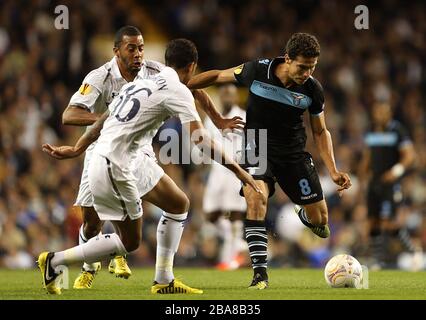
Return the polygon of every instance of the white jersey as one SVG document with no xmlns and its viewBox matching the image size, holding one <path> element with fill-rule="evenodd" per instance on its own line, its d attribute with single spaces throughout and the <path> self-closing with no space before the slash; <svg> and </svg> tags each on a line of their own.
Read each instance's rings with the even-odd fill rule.
<svg viewBox="0 0 426 320">
<path fill-rule="evenodd" d="M 84 79 L 80 88 L 71 98 L 69 104 L 81 107 L 93 113 L 97 113 L 101 114 L 105 112 L 112 101 L 119 93 L 121 89 L 127 82 L 121 74 L 115 57 L 102 66 L 90 72 Z M 88 167 L 96 141 L 86 150 L 84 162 L 84 166 L 77 198 L 75 205 L 90 207 L 93 205 L 92 195 L 89 187 L 88 176 Z M 144 60 L 137 77 L 140 78 L 149 78 L 159 73 L 165 66 L 158 62 L 148 60 Z M 155 157 L 151 144 L 143 146 L 141 151 L 153 157 Z"/>
<path fill-rule="evenodd" d="M 182 123 L 193 121 L 201 121 L 195 108 L 194 99 L 189 89 L 179 81 L 179 77 L 173 69 L 166 67 L 156 76 L 151 79 L 139 79 L 124 86 L 109 108 L 111 113 L 105 122 L 96 146 L 94 152 L 106 158 L 124 171 L 131 171 L 131 162 L 136 157 L 139 146 L 151 144 L 153 138 L 165 120 L 175 116 L 179 117 Z"/>
<path fill-rule="evenodd" d="M 84 79 L 80 88 L 71 98 L 69 104 L 81 107 L 86 109 L 92 113 L 96 113 L 101 114 L 105 112 L 112 101 L 119 93 L 122 87 L 128 83 L 122 76 L 119 69 L 116 57 L 113 57 L 111 60 L 100 67 L 91 71 Z M 137 75 L 137 79 L 148 79 L 159 73 L 165 66 L 159 62 L 148 60 L 144 60 L 142 64 L 141 69 Z M 93 149 L 96 142 L 95 142 L 86 150 L 89 151 Z M 86 130 L 89 130 L 91 126 L 88 126 Z"/>
<path fill-rule="evenodd" d="M 204 125 L 209 132 L 211 136 L 217 143 L 221 145 L 225 153 L 236 161 L 241 156 L 242 144 L 242 132 L 231 132 L 221 131 L 215 126 L 210 118 L 206 117 Z M 234 105 L 228 113 L 224 117 L 228 118 L 232 118 L 236 116 L 240 117 L 245 121 L 246 116 L 246 112 L 238 106 Z M 218 165 L 217 161 L 212 163 Z"/>
</svg>

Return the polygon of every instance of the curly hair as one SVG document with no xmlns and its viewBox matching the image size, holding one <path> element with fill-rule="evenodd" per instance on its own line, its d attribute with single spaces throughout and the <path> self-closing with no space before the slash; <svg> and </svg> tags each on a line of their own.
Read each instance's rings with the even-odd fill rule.
<svg viewBox="0 0 426 320">
<path fill-rule="evenodd" d="M 315 36 L 305 33 L 295 33 L 290 38 L 286 45 L 285 51 L 291 59 L 295 59 L 298 56 L 302 56 L 306 58 L 314 58 L 320 56 L 320 46 L 318 41 Z"/>
</svg>

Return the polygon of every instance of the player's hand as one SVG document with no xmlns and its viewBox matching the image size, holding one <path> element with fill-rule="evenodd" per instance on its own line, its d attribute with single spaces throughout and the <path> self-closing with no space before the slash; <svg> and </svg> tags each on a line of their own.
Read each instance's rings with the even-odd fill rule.
<svg viewBox="0 0 426 320">
<path fill-rule="evenodd" d="M 339 196 L 342 196 L 344 190 L 350 188 L 352 184 L 349 176 L 347 173 L 336 171 L 336 172 L 331 174 L 332 181 L 333 180 L 339 187 L 337 190 Z"/>
<path fill-rule="evenodd" d="M 79 156 L 81 153 L 77 151 L 75 147 L 73 146 L 55 146 L 48 144 L 43 144 L 41 149 L 52 157 L 60 160 L 72 158 Z"/>
<path fill-rule="evenodd" d="M 390 184 L 396 181 L 397 179 L 397 178 L 393 173 L 391 170 L 387 170 L 386 173 L 385 171 L 381 177 L 381 180 L 382 182 Z"/>
<path fill-rule="evenodd" d="M 242 130 L 244 129 L 245 123 L 241 117 L 237 116 L 234 117 L 230 119 L 226 118 L 223 118 L 215 122 L 215 125 L 218 129 L 223 130 Z"/>
<path fill-rule="evenodd" d="M 245 171 L 241 169 L 236 175 L 241 180 L 244 185 L 249 185 L 257 192 L 262 194 L 263 193 L 256 183 L 252 176 L 248 173 Z"/>
</svg>

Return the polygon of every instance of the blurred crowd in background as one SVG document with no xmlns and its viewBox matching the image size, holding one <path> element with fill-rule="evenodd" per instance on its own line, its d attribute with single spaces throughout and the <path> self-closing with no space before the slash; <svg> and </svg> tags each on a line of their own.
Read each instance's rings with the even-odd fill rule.
<svg viewBox="0 0 426 320">
<path fill-rule="evenodd" d="M 369 125 L 369 111 L 375 100 L 390 101 L 395 110 L 395 117 L 409 129 L 417 154 L 415 166 L 409 170 L 403 180 L 404 201 L 396 218 L 408 229 L 414 243 L 426 249 L 426 94 L 426 5 L 422 1 L 363 1 L 369 10 L 369 30 L 357 30 L 354 26 L 356 1 L 261 1 L 183 0 L 127 1 L 0 1 L 0 267 L 15 268 L 32 268 L 36 257 L 42 250 L 57 251 L 78 244 L 78 229 L 82 221 L 79 209 L 73 206 L 78 189 L 83 159 L 63 161 L 52 160 L 41 151 L 41 143 L 73 144 L 82 132 L 81 128 L 62 125 L 61 114 L 86 74 L 109 60 L 112 55 L 113 34 L 117 29 L 126 24 L 138 26 L 147 39 L 143 17 L 149 17 L 161 34 L 168 38 L 185 37 L 194 41 L 199 50 L 199 70 L 228 68 L 259 57 L 271 58 L 282 54 L 286 42 L 292 33 L 300 31 L 314 33 L 321 45 L 321 56 L 314 75 L 322 84 L 325 90 L 327 124 L 332 135 L 338 168 L 351 173 L 353 187 L 340 198 L 316 151 L 308 128 L 308 149 L 314 157 L 329 207 L 329 218 L 332 235 L 328 240 L 318 239 L 300 223 L 291 203 L 280 189 L 269 202 L 267 225 L 270 232 L 270 266 L 319 267 L 333 254 L 342 252 L 354 254 L 362 263 L 369 260 L 369 240 L 365 195 L 360 187 L 364 182 L 357 179 L 357 167 L 364 147 L 363 136 Z M 213 266 L 217 261 L 220 238 L 207 220 L 202 209 L 202 198 L 209 171 L 209 165 L 166 165 L 165 170 L 187 193 L 191 201 L 190 215 L 176 259 L 176 265 Z M 157 221 L 162 212 L 145 203 L 143 242 L 139 250 L 129 257 L 130 265 L 153 265 L 155 257 L 155 240 Z M 54 29 L 54 7 L 60 4 L 68 5 L 70 15 L 69 30 Z M 394 267 L 409 268 L 401 246 L 396 238 L 390 245 L 389 261 L 393 261 Z M 245 94 L 242 90 L 240 104 L 244 107 Z M 176 121 L 167 125 L 180 129 Z"/>
</svg>

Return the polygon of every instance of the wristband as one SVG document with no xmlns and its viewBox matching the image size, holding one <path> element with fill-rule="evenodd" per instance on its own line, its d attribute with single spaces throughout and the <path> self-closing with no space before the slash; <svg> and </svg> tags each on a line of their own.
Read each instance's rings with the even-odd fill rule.
<svg viewBox="0 0 426 320">
<path fill-rule="evenodd" d="M 404 166 L 402 164 L 398 163 L 399 164 L 394 165 L 391 169 L 392 174 L 397 178 L 398 178 L 404 174 L 405 170 Z"/>
</svg>

